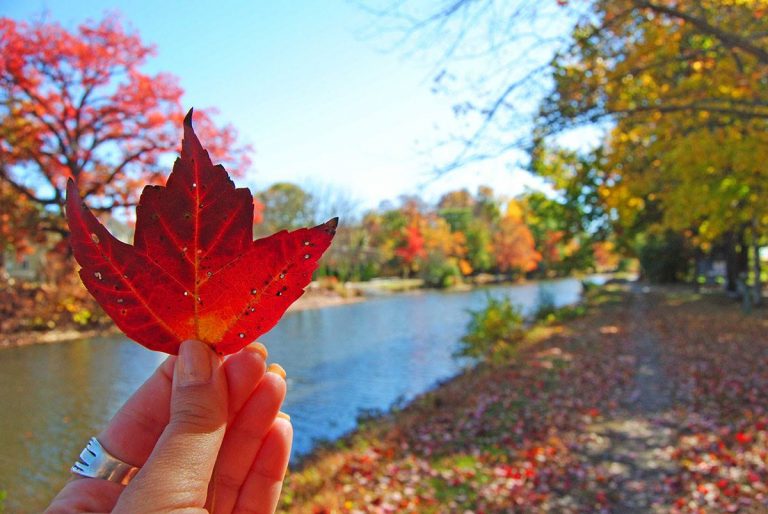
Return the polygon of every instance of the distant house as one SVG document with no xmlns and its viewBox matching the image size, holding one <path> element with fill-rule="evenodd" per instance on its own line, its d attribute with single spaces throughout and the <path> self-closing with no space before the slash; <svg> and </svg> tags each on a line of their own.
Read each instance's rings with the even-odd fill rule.
<svg viewBox="0 0 768 514">
<path fill-rule="evenodd" d="M 49 245 L 32 244 L 32 251 L 21 255 L 9 249 L 4 251 L 0 260 L 0 275 L 19 280 L 35 282 L 43 282 L 47 279 L 46 272 L 48 250 L 53 247 L 59 236 L 53 236 L 54 240 L 49 239 Z M 107 221 L 106 226 L 110 232 L 123 242 L 132 243 L 133 233 L 133 227 L 126 223 L 121 222 L 112 218 Z"/>
<path fill-rule="evenodd" d="M 45 257 L 46 251 L 41 247 L 37 247 L 33 252 L 24 254 L 20 256 L 10 250 L 6 250 L 3 255 L 2 264 L 2 272 L 10 278 L 27 281 L 40 281 L 44 279 L 44 273 L 46 260 Z"/>
</svg>

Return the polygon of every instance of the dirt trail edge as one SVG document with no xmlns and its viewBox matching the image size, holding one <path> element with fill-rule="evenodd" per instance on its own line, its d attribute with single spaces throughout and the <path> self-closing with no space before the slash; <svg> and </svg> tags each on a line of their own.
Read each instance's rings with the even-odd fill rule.
<svg viewBox="0 0 768 514">
<path fill-rule="evenodd" d="M 663 345 L 649 320 L 649 304 L 656 299 L 647 288 L 634 287 L 631 294 L 632 302 L 625 335 L 626 353 L 624 358 L 631 359 L 634 363 L 636 370 L 632 391 L 617 414 L 587 427 L 592 439 L 586 448 L 587 458 L 602 468 L 618 484 L 612 512 L 629 514 L 642 513 L 667 512 L 669 507 L 660 503 L 661 499 L 668 498 L 669 479 L 679 472 L 670 454 L 675 435 L 675 424 L 671 409 L 671 397 L 661 360 Z"/>
</svg>

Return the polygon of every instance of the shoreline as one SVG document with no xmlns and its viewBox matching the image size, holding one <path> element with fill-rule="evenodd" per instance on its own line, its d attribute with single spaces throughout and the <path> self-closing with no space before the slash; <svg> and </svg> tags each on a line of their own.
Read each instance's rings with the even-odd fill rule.
<svg viewBox="0 0 768 514">
<path fill-rule="evenodd" d="M 55 329 L 43 332 L 27 331 L 3 336 L 0 340 L 0 352 L 4 349 L 36 345 L 63 343 L 81 339 L 118 334 L 122 333 L 114 324 L 103 328 L 92 328 L 81 330 L 71 328 L 65 329 Z M 313 292 L 309 292 L 301 297 L 288 308 L 287 313 L 334 307 L 365 301 L 365 297 L 359 296 L 344 297 L 340 295 Z"/>
<path fill-rule="evenodd" d="M 334 307 L 366 301 L 370 297 L 428 290 L 419 279 L 379 278 L 366 283 L 349 283 L 349 291 L 354 294 L 347 296 L 320 289 L 315 289 L 311 286 L 307 289 L 306 293 L 295 302 L 287 309 L 286 313 Z M 67 342 L 79 339 L 118 334 L 122 332 L 115 326 L 111 324 L 105 327 L 80 330 L 70 327 L 63 329 L 55 329 L 43 332 L 28 331 L 5 335 L 0 341 L 0 350 L 40 344 L 50 344 Z M 508 285 L 523 284 L 536 281 L 525 280 L 513 282 L 495 281 L 491 280 L 481 281 L 474 283 L 464 283 L 460 286 L 445 289 L 445 291 L 463 291 L 491 285 Z M 582 275 L 572 277 L 557 277 L 561 279 L 573 278 L 579 280 L 584 280 Z"/>
</svg>

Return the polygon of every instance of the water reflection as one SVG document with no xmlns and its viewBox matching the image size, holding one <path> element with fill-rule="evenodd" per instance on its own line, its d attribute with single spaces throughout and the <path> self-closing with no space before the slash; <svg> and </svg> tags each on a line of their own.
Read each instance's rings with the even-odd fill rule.
<svg viewBox="0 0 768 514">
<path fill-rule="evenodd" d="M 386 409 L 399 399 L 409 399 L 459 371 L 465 363 L 452 357 L 468 321 L 467 310 L 482 307 L 486 293 L 496 296 L 509 295 L 529 313 L 535 307 L 544 289 L 559 306 L 577 301 L 582 287 L 576 279 L 547 283 L 491 288 L 486 291 L 443 293 L 430 291 L 372 299 L 366 302 L 327 309 L 291 313 L 263 340 L 269 348 L 271 360 L 281 363 L 288 370 L 289 388 L 285 409 L 292 417 L 295 429 L 294 456 L 308 452 L 317 439 L 333 439 L 354 428 L 356 417 L 364 409 Z M 7 511 L 12 512 L 39 512 L 67 478 L 67 470 L 85 443 L 164 359 L 164 355 L 151 352 L 119 336 L 67 343 L 11 349 L 0 352 L 0 440 L 4 449 L 0 455 L 0 490 L 8 490 Z"/>
<path fill-rule="evenodd" d="M 0 404 L 2 408 L 0 419 L 0 439 L 4 448 L 0 458 L 0 489 L 7 490 L 9 497 L 7 504 L 9 512 L 39 511 L 51 494 L 67 478 L 65 470 L 92 433 L 109 418 L 129 394 L 144 380 L 164 357 L 126 341 L 123 337 L 52 345 L 41 345 L 0 351 Z"/>
</svg>

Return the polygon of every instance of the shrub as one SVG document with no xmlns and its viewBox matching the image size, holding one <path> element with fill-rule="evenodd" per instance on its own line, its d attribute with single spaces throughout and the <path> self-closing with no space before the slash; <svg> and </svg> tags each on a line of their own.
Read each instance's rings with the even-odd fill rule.
<svg viewBox="0 0 768 514">
<path fill-rule="evenodd" d="M 468 325 L 467 333 L 462 339 L 462 347 L 457 353 L 461 356 L 479 358 L 489 362 L 499 361 L 511 355 L 524 336 L 523 324 L 524 319 L 520 308 L 512 303 L 508 297 L 498 299 L 488 295 L 486 306 L 478 311 L 470 311 L 471 319 Z"/>
<path fill-rule="evenodd" d="M 553 294 L 550 290 L 541 288 L 539 291 L 538 305 L 533 317 L 537 322 L 550 323 L 564 322 L 576 318 L 585 314 L 586 310 L 586 306 L 582 303 L 557 307 L 555 303 Z M 592 291 L 587 284 L 593 284 L 590 282 L 581 282 L 584 286 L 585 296 L 588 291 Z"/>
<path fill-rule="evenodd" d="M 582 292 L 583 296 L 589 296 L 600 290 L 602 286 L 595 282 L 590 280 L 581 280 Z"/>
<path fill-rule="evenodd" d="M 548 321 L 555 315 L 558 309 L 555 303 L 555 299 L 552 291 L 540 286 L 538 294 L 537 307 L 534 313 L 533 318 L 538 321 Z"/>
<path fill-rule="evenodd" d="M 443 288 L 447 288 L 456 285 L 461 279 L 461 273 L 458 265 L 455 259 L 444 258 L 442 255 L 430 255 L 419 275 L 425 282 L 428 287 Z"/>
</svg>

